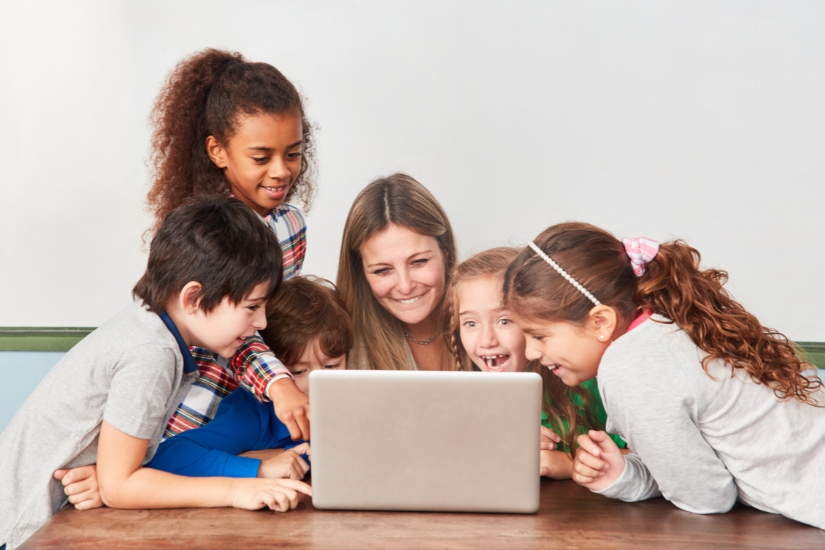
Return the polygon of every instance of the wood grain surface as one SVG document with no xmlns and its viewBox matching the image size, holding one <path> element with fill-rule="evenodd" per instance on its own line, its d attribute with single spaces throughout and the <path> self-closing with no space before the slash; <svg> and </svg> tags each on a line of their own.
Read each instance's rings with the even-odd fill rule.
<svg viewBox="0 0 825 550">
<path fill-rule="evenodd" d="M 596 495 L 570 481 L 542 481 L 540 511 L 535 515 L 322 511 L 314 509 L 308 501 L 289 513 L 227 509 L 189 509 L 133 511 L 104 508 L 81 512 L 66 507 L 23 545 L 23 549 L 55 548 L 70 549 L 218 548 L 239 549 L 272 548 L 364 549 L 414 548 L 497 549 L 505 548 L 534 549 L 582 549 L 691 548 L 714 549 L 825 548 L 825 531 L 739 505 L 727 514 L 704 516 L 682 511 L 661 498 L 635 503 L 625 503 Z"/>
</svg>

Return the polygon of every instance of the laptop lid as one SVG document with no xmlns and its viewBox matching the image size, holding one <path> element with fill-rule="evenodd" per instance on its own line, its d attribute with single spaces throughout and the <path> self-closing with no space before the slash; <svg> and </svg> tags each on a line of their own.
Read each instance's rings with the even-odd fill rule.
<svg viewBox="0 0 825 550">
<path fill-rule="evenodd" d="M 540 375 L 531 373 L 432 372 L 422 371 L 320 370 L 311 372 L 309 379 L 312 432 L 312 465 L 313 507 L 324 509 L 535 513 L 539 506 L 539 452 L 542 387 Z"/>
</svg>

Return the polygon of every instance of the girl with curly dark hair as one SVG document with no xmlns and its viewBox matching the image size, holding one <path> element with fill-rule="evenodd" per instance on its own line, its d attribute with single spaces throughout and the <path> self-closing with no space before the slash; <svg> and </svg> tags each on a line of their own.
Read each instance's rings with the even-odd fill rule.
<svg viewBox="0 0 825 550">
<path fill-rule="evenodd" d="M 157 227 L 174 208 L 203 195 L 230 194 L 248 206 L 274 231 L 281 244 L 284 280 L 300 273 L 306 248 L 306 226 L 301 210 L 286 202 L 298 198 L 308 209 L 313 193 L 313 128 L 306 118 L 301 97 L 295 87 L 278 69 L 266 63 L 246 61 L 242 54 L 207 48 L 181 61 L 170 74 L 157 97 L 151 116 L 153 127 L 151 158 L 154 181 L 147 198 Z M 262 401 L 272 400 L 279 418 L 288 426 L 293 436 L 309 439 L 308 405 L 305 395 L 288 379 L 279 381 L 289 373 L 257 336 L 247 340 L 227 363 L 209 350 L 193 348 L 193 353 L 199 361 L 201 376 L 193 385 L 193 389 L 169 421 L 166 432 L 167 437 L 210 422 L 221 399 L 241 384 Z"/>
<path fill-rule="evenodd" d="M 301 97 L 292 83 L 276 68 L 266 63 L 248 62 L 241 54 L 208 48 L 182 60 L 169 75 L 156 100 L 151 116 L 153 131 L 150 157 L 154 180 L 147 199 L 155 218 L 155 229 L 172 209 L 200 195 L 231 193 L 264 218 L 277 234 L 282 244 L 285 279 L 300 272 L 305 252 L 305 223 L 301 211 L 286 202 L 298 198 L 308 210 L 314 191 L 314 154 L 313 127 L 306 118 Z"/>
<path fill-rule="evenodd" d="M 241 54 L 208 48 L 181 61 L 170 74 L 156 100 L 150 119 L 154 128 L 151 145 L 151 163 L 154 181 L 147 198 L 155 219 L 151 230 L 156 231 L 172 210 L 201 196 L 230 194 L 251 208 L 275 233 L 281 245 L 283 279 L 300 274 L 306 247 L 306 226 L 301 210 L 286 202 L 298 198 L 308 210 L 314 190 L 312 175 L 314 164 L 312 128 L 305 115 L 302 100 L 294 85 L 271 64 L 248 62 Z M 190 349 L 198 364 L 199 374 L 186 397 L 168 421 L 165 438 L 210 422 L 221 400 L 242 385 L 261 401 L 272 401 L 276 416 L 287 426 L 293 439 L 309 439 L 308 398 L 295 386 L 288 371 L 258 336 L 248 338 L 229 360 L 209 350 L 196 347 Z M 72 501 L 80 509 L 101 506 L 94 465 L 54 472 L 69 494 L 83 494 L 82 500 Z"/>
<path fill-rule="evenodd" d="M 793 344 L 777 331 L 764 327 L 723 289 L 728 275 L 717 269 L 700 269 L 700 253 L 680 240 L 661 244 L 645 238 L 619 240 L 599 228 L 578 222 L 551 226 L 536 238 L 507 269 L 504 286 L 505 300 L 527 338 L 526 353 L 571 387 L 596 376 L 608 417 L 607 430 L 623 436 L 632 452 L 625 457 L 605 432 L 593 431 L 579 436 L 572 478 L 587 488 L 611 497 L 633 502 L 661 495 L 682 509 L 696 513 L 726 513 L 739 500 L 751 506 L 825 529 L 825 400 L 822 382 L 810 365 L 799 359 Z"/>
</svg>

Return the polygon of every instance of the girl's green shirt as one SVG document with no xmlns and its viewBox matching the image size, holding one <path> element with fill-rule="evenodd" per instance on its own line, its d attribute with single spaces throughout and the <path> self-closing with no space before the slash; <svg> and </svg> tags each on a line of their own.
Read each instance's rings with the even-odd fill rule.
<svg viewBox="0 0 825 550">
<path fill-rule="evenodd" d="M 606 425 L 607 415 L 605 410 L 598 390 L 596 378 L 594 378 L 585 382 L 580 385 L 589 395 L 590 408 L 592 413 L 600 424 L 594 429 L 603 429 Z M 542 414 L 541 422 L 543 426 L 548 428 L 559 434 L 565 433 L 569 428 L 569 422 L 562 419 L 562 427 L 557 426 L 547 416 L 543 409 Z M 613 434 L 608 434 L 621 449 L 628 447 L 626 443 L 620 436 Z M 562 441 L 557 445 L 557 449 L 566 452 L 570 451 L 568 445 Z M 580 410 L 584 407 L 580 397 L 574 396 L 575 403 Z M 585 433 L 584 430 L 580 428 L 581 433 Z"/>
</svg>

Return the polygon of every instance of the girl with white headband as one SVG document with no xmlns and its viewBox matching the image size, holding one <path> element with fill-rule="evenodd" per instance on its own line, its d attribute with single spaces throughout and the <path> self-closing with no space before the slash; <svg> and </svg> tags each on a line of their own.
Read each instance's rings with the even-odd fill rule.
<svg viewBox="0 0 825 550">
<path fill-rule="evenodd" d="M 728 277 L 724 271 L 700 268 L 700 253 L 681 241 L 660 244 L 645 238 L 619 240 L 601 229 L 583 223 L 565 223 L 548 228 L 509 266 L 504 283 L 505 301 L 527 337 L 526 356 L 554 372 L 566 385 L 575 386 L 598 375 L 598 385 L 608 416 L 607 430 L 624 438 L 632 452 L 624 456 L 605 432 L 592 431 L 579 437 L 572 479 L 595 492 L 632 502 L 662 495 L 680 508 L 695 513 L 723 513 L 739 501 L 825 530 L 825 394 L 822 381 L 814 374 L 805 374 L 813 367 L 799 359 L 792 344 L 780 332 L 764 327 L 722 288 Z"/>
<path fill-rule="evenodd" d="M 543 389 L 540 465 L 540 475 L 556 479 L 569 479 L 572 475 L 572 450 L 577 435 L 605 427 L 606 415 L 594 379 L 575 387 L 570 387 L 536 362 L 528 360 L 525 355 L 525 336 L 512 319 L 511 312 L 503 305 L 502 285 L 505 271 L 521 250 L 511 247 L 497 247 L 479 253 L 456 265 L 445 294 L 444 309 L 446 319 L 448 343 L 457 363 L 456 370 L 495 372 L 538 372 L 542 377 Z M 611 436 L 621 448 L 626 448 L 626 443 L 617 436 Z"/>
</svg>

